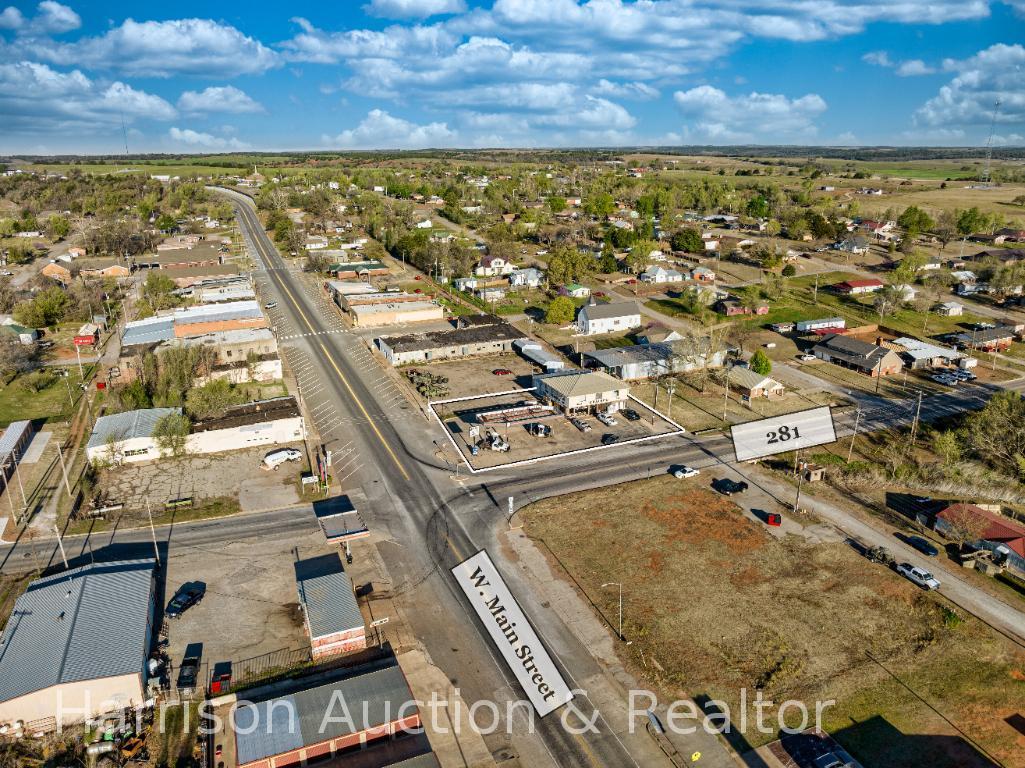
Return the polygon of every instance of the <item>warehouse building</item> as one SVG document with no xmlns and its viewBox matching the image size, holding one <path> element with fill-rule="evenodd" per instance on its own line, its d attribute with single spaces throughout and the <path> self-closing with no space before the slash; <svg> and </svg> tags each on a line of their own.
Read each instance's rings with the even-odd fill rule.
<svg viewBox="0 0 1025 768">
<path fill-rule="evenodd" d="M 428 300 L 406 301 L 399 300 L 383 303 L 352 306 L 349 311 L 354 327 L 377 327 L 422 322 L 439 321 L 444 319 L 444 308 L 435 302 Z"/>
<path fill-rule="evenodd" d="M 0 636 L 0 724 L 26 733 L 47 732 L 107 713 L 141 705 L 146 699 L 146 665 L 154 628 L 154 561 L 148 559 L 90 564 L 33 581 L 15 603 L 9 622 Z"/>
<path fill-rule="evenodd" d="M 178 407 L 142 409 L 98 417 L 86 446 L 86 457 L 92 463 L 103 463 L 118 464 L 151 460 L 159 457 L 160 453 L 157 443 L 153 436 L 155 426 L 160 419 L 171 414 L 180 414 L 182 410 Z"/>
<path fill-rule="evenodd" d="M 603 372 L 595 371 L 572 370 L 538 375 L 534 377 L 535 395 L 544 402 L 556 405 L 566 414 L 591 413 L 600 411 L 613 412 L 625 407 L 629 394 L 629 387 L 619 380 Z"/>
<path fill-rule="evenodd" d="M 492 315 L 481 315 L 472 319 L 460 318 L 461 327 L 448 330 L 377 338 L 374 343 L 393 366 L 503 353 L 512 351 L 514 342 L 525 339 L 525 335 L 510 324 Z M 475 318 L 486 318 L 482 322 Z"/>
<path fill-rule="evenodd" d="M 127 323 L 122 338 L 122 349 L 126 351 L 132 347 L 144 347 L 177 338 L 189 338 L 219 331 L 235 330 L 245 328 L 267 328 L 267 322 L 257 301 L 247 300 L 182 308 L 170 313 Z"/>
<path fill-rule="evenodd" d="M 366 648 L 366 626 L 356 598 L 352 581 L 344 571 L 340 558 L 336 553 L 294 563 L 299 604 L 303 612 L 306 632 L 310 640 L 312 656 L 314 660 Z"/>
<path fill-rule="evenodd" d="M 244 699 L 219 705 L 215 711 L 232 731 L 222 740 L 220 760 L 226 768 L 290 768 L 345 754 L 382 755 L 407 747 L 420 754 L 403 755 L 402 759 L 424 760 L 431 750 L 422 735 L 407 735 L 421 727 L 419 710 L 406 678 L 392 656 L 365 665 L 248 690 Z M 395 760 L 385 759 L 367 764 L 378 766 L 396 765 Z M 435 765 L 428 761 L 407 763 L 412 766 Z M 234 716 L 228 714 L 233 705 Z"/>
<path fill-rule="evenodd" d="M 7 482 L 13 475 L 32 438 L 33 432 L 32 422 L 26 420 L 11 422 L 0 437 L 0 479 L 3 483 L 3 491 L 7 490 Z"/>
</svg>

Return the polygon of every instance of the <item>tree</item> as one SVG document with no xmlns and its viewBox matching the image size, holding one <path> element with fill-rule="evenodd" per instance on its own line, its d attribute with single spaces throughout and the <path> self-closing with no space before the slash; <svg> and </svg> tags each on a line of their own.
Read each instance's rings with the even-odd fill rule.
<svg viewBox="0 0 1025 768">
<path fill-rule="evenodd" d="M 172 279 L 158 270 L 153 270 L 148 273 L 143 288 L 143 295 L 154 311 L 176 306 L 177 302 L 173 294 L 177 286 Z"/>
<path fill-rule="evenodd" d="M 584 212 L 591 216 L 602 218 L 608 217 L 615 209 L 615 203 L 611 194 L 607 193 L 599 193 L 586 199 L 583 204 Z"/>
<path fill-rule="evenodd" d="M 545 322 L 556 325 L 565 325 L 573 321 L 576 307 L 574 303 L 569 297 L 563 296 L 558 296 L 550 302 L 545 314 Z"/>
<path fill-rule="evenodd" d="M 937 431 L 932 438 L 932 449 L 941 459 L 945 466 L 949 467 L 961 460 L 962 454 L 960 439 L 957 433 L 951 430 Z"/>
<path fill-rule="evenodd" d="M 772 369 L 772 363 L 768 356 L 762 349 L 758 349 L 753 354 L 749 362 L 750 369 L 759 375 L 766 376 L 770 374 Z"/>
<path fill-rule="evenodd" d="M 614 255 L 611 251 L 605 250 L 602 254 L 598 262 L 598 270 L 603 274 L 611 274 L 616 272 L 619 268 L 618 262 Z"/>
<path fill-rule="evenodd" d="M 919 234 L 930 231 L 934 227 L 934 223 L 931 217 L 924 211 L 916 206 L 911 205 L 898 217 L 897 222 L 905 231 L 907 239 L 913 239 Z"/>
<path fill-rule="evenodd" d="M 700 233 L 696 228 L 688 227 L 677 232 L 672 236 L 671 243 L 673 250 L 677 250 L 692 253 L 699 253 L 704 251 L 704 244 Z"/>
<path fill-rule="evenodd" d="M 33 328 L 52 327 L 64 320 L 71 303 L 69 296 L 63 289 L 57 286 L 53 286 L 38 293 L 33 299 L 19 303 L 14 307 L 13 314 L 18 323 Z"/>
<path fill-rule="evenodd" d="M 548 198 L 547 203 L 549 210 L 554 214 L 559 213 L 565 210 L 567 206 L 567 202 L 564 197 L 552 196 Z"/>
<path fill-rule="evenodd" d="M 186 443 L 191 424 L 187 416 L 179 413 L 170 413 L 158 419 L 153 428 L 153 436 L 161 455 L 178 458 L 184 455 L 186 451 Z"/>
<path fill-rule="evenodd" d="M 942 532 L 944 536 L 954 542 L 961 549 L 980 540 L 989 526 L 988 520 L 968 505 L 961 504 L 952 506 L 944 515 L 943 519 L 946 524 L 945 528 Z"/>
<path fill-rule="evenodd" d="M 878 291 L 874 295 L 873 305 L 878 314 L 881 319 L 893 314 L 903 303 L 903 292 L 895 286 L 889 285 Z"/>
<path fill-rule="evenodd" d="M 244 390 L 238 389 L 225 379 L 215 379 L 200 387 L 190 389 L 187 394 L 185 407 L 188 414 L 198 420 L 221 416 L 230 407 L 244 402 L 246 398 Z"/>
<path fill-rule="evenodd" d="M 626 265 L 633 274 L 638 274 L 644 271 L 651 261 L 651 252 L 660 251 L 659 244 L 651 240 L 640 240 L 635 243 L 630 250 L 626 259 Z"/>
<path fill-rule="evenodd" d="M 0 376 L 10 376 L 25 373 L 33 369 L 36 363 L 36 355 L 34 345 L 22 345 L 19 340 L 8 334 L 3 334 L 0 338 Z"/>
<path fill-rule="evenodd" d="M 972 207 L 958 213 L 956 224 L 957 231 L 965 239 L 970 235 L 983 229 L 986 223 L 986 216 L 976 207 Z"/>
<path fill-rule="evenodd" d="M 993 394 L 984 409 L 967 416 L 967 443 L 978 457 L 995 468 L 1018 477 L 1025 476 L 1025 400 L 1018 392 L 1004 390 Z"/>
<path fill-rule="evenodd" d="M 70 223 L 65 216 L 54 214 L 49 217 L 47 225 L 47 232 L 50 238 L 54 240 L 63 240 L 70 233 Z"/>
<path fill-rule="evenodd" d="M 786 264 L 782 270 L 782 276 L 787 278 L 792 277 L 796 275 L 797 271 L 796 267 L 792 264 Z"/>
</svg>

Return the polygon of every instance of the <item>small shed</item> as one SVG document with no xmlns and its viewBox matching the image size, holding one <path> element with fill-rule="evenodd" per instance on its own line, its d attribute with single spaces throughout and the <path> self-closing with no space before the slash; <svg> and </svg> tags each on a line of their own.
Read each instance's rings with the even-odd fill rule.
<svg viewBox="0 0 1025 768">
<path fill-rule="evenodd" d="M 332 554 L 299 561 L 294 564 L 299 602 L 304 615 L 306 631 L 310 639 L 312 655 L 314 660 L 338 654 L 366 648 L 366 630 L 365 623 L 356 598 L 352 581 L 344 571 L 341 561 L 337 554 Z"/>
</svg>

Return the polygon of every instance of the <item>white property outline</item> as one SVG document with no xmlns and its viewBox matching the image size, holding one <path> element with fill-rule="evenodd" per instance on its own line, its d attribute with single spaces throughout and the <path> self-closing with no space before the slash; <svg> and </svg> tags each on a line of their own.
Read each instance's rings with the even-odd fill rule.
<svg viewBox="0 0 1025 768">
<path fill-rule="evenodd" d="M 500 464 L 492 467 L 474 468 L 435 409 L 434 405 L 443 405 L 473 400 L 534 392 L 536 387 L 481 394 L 427 402 L 427 406 L 458 455 L 471 474 L 477 474 L 537 463 L 553 459 L 577 455 L 675 436 L 686 434 L 687 430 L 664 414 L 643 402 L 630 393 L 627 397 L 674 427 L 678 430 L 620 441 L 610 445 L 602 445 L 565 451 L 544 456 Z"/>
</svg>

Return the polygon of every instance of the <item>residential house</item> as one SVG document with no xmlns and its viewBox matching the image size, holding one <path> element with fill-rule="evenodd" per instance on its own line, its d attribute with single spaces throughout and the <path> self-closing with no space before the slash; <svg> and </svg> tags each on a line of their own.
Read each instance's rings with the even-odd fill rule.
<svg viewBox="0 0 1025 768">
<path fill-rule="evenodd" d="M 749 368 L 736 366 L 730 369 L 728 380 L 731 387 L 738 390 L 750 399 L 780 397 L 784 394 L 784 386 L 779 382 L 767 376 L 757 373 Z"/>
<path fill-rule="evenodd" d="M 942 316 L 953 317 L 962 316 L 964 312 L 964 306 L 958 302 L 952 301 L 938 303 L 933 307 L 933 311 Z"/>
<path fill-rule="evenodd" d="M 622 332 L 641 326 L 640 310 L 638 304 L 633 301 L 597 304 L 592 301 L 590 304 L 586 305 L 579 310 L 576 320 L 577 328 L 580 334 L 591 335 Z"/>
<path fill-rule="evenodd" d="M 855 236 L 843 240 L 835 244 L 834 248 L 843 252 L 858 255 L 867 253 L 868 249 L 868 241 L 863 237 L 859 236 Z"/>
<path fill-rule="evenodd" d="M 115 259 L 93 259 L 87 260 L 83 259 L 78 262 L 80 276 L 85 279 L 100 278 L 121 278 L 131 276 L 131 268 Z"/>
<path fill-rule="evenodd" d="M 966 523 L 982 532 L 975 544 L 994 553 L 994 560 L 1006 566 L 1020 576 L 1025 576 L 1025 525 L 1016 520 L 973 504 L 954 503 L 937 512 L 934 525 L 935 529 L 946 536 L 952 529 Z"/>
<path fill-rule="evenodd" d="M 507 295 L 507 291 L 503 287 L 491 286 L 486 286 L 475 289 L 473 293 L 476 297 L 486 302 L 492 302 L 501 301 L 505 299 Z"/>
<path fill-rule="evenodd" d="M 531 267 L 530 268 L 516 269 L 509 273 L 509 281 L 511 286 L 516 287 L 520 287 L 537 288 L 543 283 L 544 277 L 543 273 L 538 269 Z"/>
<path fill-rule="evenodd" d="M 838 293 L 846 295 L 858 295 L 876 292 L 882 289 L 885 285 L 882 280 L 875 278 L 864 278 L 844 281 L 833 285 L 832 289 Z"/>
<path fill-rule="evenodd" d="M 684 337 L 677 331 L 673 329 L 669 329 L 659 325 L 653 325 L 637 335 L 638 342 L 641 344 L 653 344 L 679 340 Z"/>
<path fill-rule="evenodd" d="M 730 349 L 722 349 L 710 354 L 708 339 L 686 339 L 679 338 L 669 341 L 605 349 L 583 353 L 589 368 L 600 369 L 625 381 L 642 380 L 673 373 L 685 373 L 705 368 L 717 368 L 723 365 Z"/>
<path fill-rule="evenodd" d="M 767 303 L 759 301 L 753 306 L 744 305 L 740 300 L 733 298 L 727 298 L 714 303 L 713 308 L 717 313 L 726 315 L 727 317 L 749 315 L 765 315 L 769 313 L 770 309 Z"/>
<path fill-rule="evenodd" d="M 680 272 L 671 268 L 668 269 L 661 266 L 651 265 L 639 276 L 642 281 L 653 284 L 676 283 L 684 281 L 684 275 Z"/>
<path fill-rule="evenodd" d="M 952 339 L 959 347 L 971 350 L 982 350 L 990 352 L 1003 352 L 1010 348 L 1016 335 L 1015 329 L 1009 326 L 1003 325 L 993 328 L 989 328 L 968 332 L 953 334 Z"/>
<path fill-rule="evenodd" d="M 496 255 L 485 255 L 480 261 L 474 271 L 474 275 L 488 277 L 508 275 L 514 271 L 514 266 L 503 258 Z"/>
<path fill-rule="evenodd" d="M 595 371 L 572 370 L 538 375 L 534 377 L 535 395 L 542 401 L 556 405 L 567 415 L 599 412 L 613 412 L 625 407 L 629 397 L 629 388 L 623 382 L 603 372 Z"/>
<path fill-rule="evenodd" d="M 698 266 L 691 271 L 691 279 L 701 283 L 714 283 L 716 279 L 716 273 L 712 270 L 703 266 Z"/>
<path fill-rule="evenodd" d="M 61 264 L 55 262 L 51 262 L 44 266 L 40 273 L 64 285 L 68 285 L 72 278 L 70 270 Z"/>
<path fill-rule="evenodd" d="M 589 288 L 576 283 L 571 283 L 559 288 L 559 294 L 574 298 L 586 298 L 590 296 L 591 292 Z"/>
<path fill-rule="evenodd" d="M 903 368 L 903 363 L 899 355 L 891 349 L 840 334 L 830 334 L 812 348 L 812 354 L 821 359 L 839 366 L 852 369 L 872 377 L 893 375 L 899 373 Z"/>
</svg>

